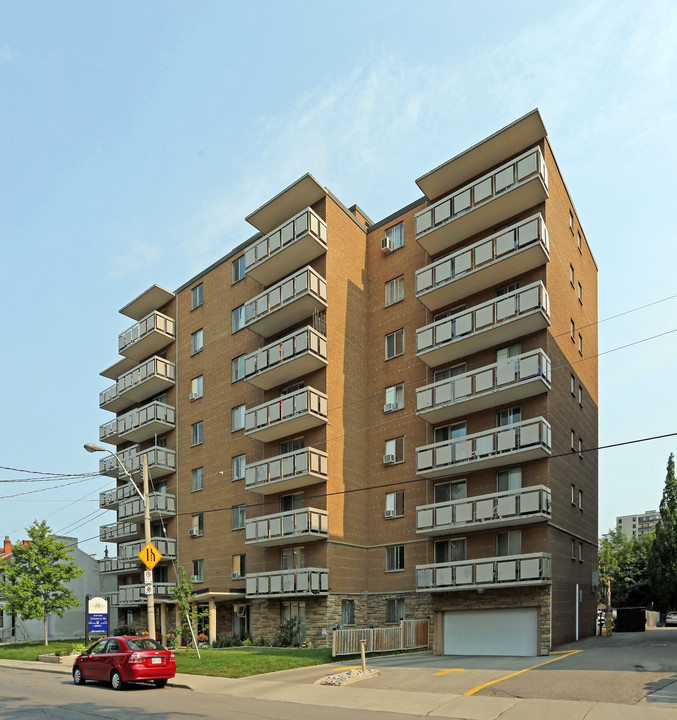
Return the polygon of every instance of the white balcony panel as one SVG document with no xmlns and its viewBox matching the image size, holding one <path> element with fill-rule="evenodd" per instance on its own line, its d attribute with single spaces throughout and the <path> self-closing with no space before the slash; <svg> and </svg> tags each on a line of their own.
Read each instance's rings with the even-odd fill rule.
<svg viewBox="0 0 677 720">
<path fill-rule="evenodd" d="M 268 337 L 311 317 L 315 311 L 324 311 L 327 306 L 327 289 L 325 279 L 308 266 L 287 277 L 247 302 L 244 307 L 244 326 L 264 337 Z"/>
<path fill-rule="evenodd" d="M 102 509 L 116 509 L 120 503 L 130 498 L 138 496 L 131 483 L 125 482 L 124 484 L 116 488 L 110 490 L 104 491 L 99 494 L 99 507 Z"/>
<path fill-rule="evenodd" d="M 118 545 L 118 559 L 123 562 L 129 562 L 137 565 L 141 565 L 141 559 L 137 556 L 146 545 L 145 539 Z M 151 541 L 155 546 L 163 557 L 160 562 L 169 561 L 176 558 L 176 538 L 152 537 Z"/>
<path fill-rule="evenodd" d="M 327 251 L 327 225 L 311 208 L 307 208 L 300 213 L 280 226 L 245 250 L 245 273 L 262 284 L 267 286 L 279 280 L 303 265 L 307 264 Z"/>
<path fill-rule="evenodd" d="M 145 594 L 145 585 L 141 584 L 135 584 L 133 585 L 124 585 L 119 587 L 118 592 L 118 602 L 119 606 L 127 606 L 138 605 L 147 603 L 147 597 Z M 155 600 L 162 599 L 169 601 L 173 601 L 172 590 L 176 587 L 176 583 L 160 582 L 156 582 L 153 586 Z"/>
<path fill-rule="evenodd" d="M 139 443 L 174 429 L 176 420 L 175 407 L 156 401 L 133 410 L 118 418 L 118 433 L 121 440 Z"/>
<path fill-rule="evenodd" d="M 319 369 L 327 365 L 327 341 L 323 335 L 308 325 L 246 356 L 244 361 L 245 371 L 244 377 L 249 383 L 266 390 L 282 385 Z"/>
<path fill-rule="evenodd" d="M 314 508 L 302 508 L 297 510 L 260 517 L 246 520 L 245 531 L 246 544 L 255 544 L 261 546 L 279 546 L 328 539 L 328 516 L 327 511 Z"/>
<path fill-rule="evenodd" d="M 549 391 L 551 387 L 551 362 L 547 355 L 539 349 L 512 358 L 508 361 L 494 364 L 469 372 L 464 375 L 451 377 L 417 389 L 416 394 L 417 414 L 428 422 L 435 424 L 499 405 L 516 402 Z"/>
<path fill-rule="evenodd" d="M 246 594 L 248 598 L 255 597 L 323 596 L 329 593 L 329 585 L 328 581 L 329 571 L 325 568 L 301 568 L 248 575 L 246 579 Z"/>
<path fill-rule="evenodd" d="M 545 201 L 548 197 L 547 169 L 540 148 L 533 148 L 470 184 L 456 191 L 415 215 L 416 238 L 429 255 L 437 255 L 473 235 L 507 220 Z"/>
<path fill-rule="evenodd" d="M 117 383 L 100 393 L 100 407 L 114 412 L 118 412 L 172 387 L 175 382 L 175 363 L 159 357 L 153 357 L 129 371 L 119 377 Z"/>
<path fill-rule="evenodd" d="M 502 587 L 509 588 L 523 586 L 552 584 L 551 557 L 547 552 L 522 555 L 476 559 L 449 563 L 440 563 L 416 566 L 417 588 L 418 592 L 455 591 L 490 587 L 497 589 Z"/>
<path fill-rule="evenodd" d="M 327 396 L 311 387 L 305 387 L 292 393 L 278 397 L 274 400 L 246 411 L 245 416 L 245 434 L 259 440 L 266 442 L 277 440 L 289 435 L 302 433 L 310 428 L 326 424 L 327 420 Z"/>
<path fill-rule="evenodd" d="M 174 472 L 176 468 L 175 451 L 162 447 L 156 446 L 139 451 L 137 446 L 133 446 L 122 451 L 117 454 L 123 464 L 131 474 L 140 473 L 142 469 L 142 455 L 148 455 L 148 465 L 151 476 L 155 479 Z M 100 473 L 114 477 L 124 478 L 126 475 L 113 456 L 107 456 L 99 461 Z"/>
<path fill-rule="evenodd" d="M 530 461 L 549 457 L 551 453 L 551 426 L 542 416 L 475 434 L 416 448 L 417 475 L 431 478 L 458 475 L 477 470 Z"/>
<path fill-rule="evenodd" d="M 536 282 L 523 288 L 460 312 L 416 330 L 417 356 L 430 367 L 436 367 L 496 345 L 507 345 L 520 337 L 548 327 L 550 323 L 550 305 L 549 296 L 542 282 Z"/>
<path fill-rule="evenodd" d="M 117 418 L 115 418 L 99 426 L 99 440 L 102 442 L 106 442 L 112 444 L 116 444 L 119 442 L 118 427 L 118 423 Z"/>
<path fill-rule="evenodd" d="M 154 354 L 175 340 L 175 323 L 173 319 L 159 312 L 154 311 L 119 335 L 118 344 L 120 354 L 138 361 L 142 360 Z"/>
<path fill-rule="evenodd" d="M 138 568 L 135 564 L 123 561 L 116 557 L 109 557 L 99 560 L 99 571 L 103 574 L 128 574 L 138 572 Z"/>
<path fill-rule="evenodd" d="M 457 302 L 485 288 L 500 284 L 514 277 L 545 264 L 549 261 L 549 244 L 548 233 L 543 220 L 539 214 L 506 228 L 497 233 L 442 258 L 416 272 L 416 297 L 433 312 L 444 306 Z"/>
<path fill-rule="evenodd" d="M 293 490 L 326 481 L 328 476 L 328 458 L 326 453 L 312 448 L 305 448 L 294 452 L 277 456 L 252 464 L 247 464 L 245 474 L 245 489 L 262 494 L 269 494 Z"/>
<path fill-rule="evenodd" d="M 142 534 L 140 524 L 131 522 L 119 522 L 115 523 L 109 524 L 100 527 L 100 542 L 120 542 L 138 538 Z"/>
<path fill-rule="evenodd" d="M 161 518 L 171 517 L 176 515 L 176 497 L 170 494 L 159 492 L 151 492 L 149 495 L 149 510 L 151 519 L 154 520 Z M 118 510 L 118 520 L 143 520 L 144 516 L 144 507 L 140 497 L 136 496 L 120 504 Z"/>
<path fill-rule="evenodd" d="M 551 490 L 543 485 L 537 485 L 514 490 L 417 507 L 417 532 L 430 536 L 456 534 L 502 526 L 521 526 L 545 521 L 551 517 Z"/>
</svg>

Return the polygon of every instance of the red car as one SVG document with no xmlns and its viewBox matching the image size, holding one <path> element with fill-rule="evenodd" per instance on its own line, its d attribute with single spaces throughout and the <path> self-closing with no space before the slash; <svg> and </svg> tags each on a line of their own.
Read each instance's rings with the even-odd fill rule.
<svg viewBox="0 0 677 720">
<path fill-rule="evenodd" d="M 110 682 L 114 690 L 121 690 L 128 682 L 151 681 L 159 688 L 164 687 L 169 679 L 175 676 L 175 659 L 174 654 L 152 639 L 145 637 L 132 637 L 121 636 L 100 639 L 77 657 L 73 666 L 73 680 L 76 685 L 81 685 L 90 680 Z"/>
</svg>

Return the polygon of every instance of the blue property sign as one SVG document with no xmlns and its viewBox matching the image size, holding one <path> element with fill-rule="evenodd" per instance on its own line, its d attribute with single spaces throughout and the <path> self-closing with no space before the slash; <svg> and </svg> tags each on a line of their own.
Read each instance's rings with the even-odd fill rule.
<svg viewBox="0 0 677 720">
<path fill-rule="evenodd" d="M 88 632 L 101 632 L 108 633 L 108 603 L 106 599 L 99 597 L 94 597 L 89 600 L 88 605 Z"/>
</svg>

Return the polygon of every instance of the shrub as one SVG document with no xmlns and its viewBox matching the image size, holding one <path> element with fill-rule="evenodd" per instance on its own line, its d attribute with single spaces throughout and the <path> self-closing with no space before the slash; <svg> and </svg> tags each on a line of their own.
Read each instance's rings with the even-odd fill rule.
<svg viewBox="0 0 677 720">
<path fill-rule="evenodd" d="M 86 648 L 85 644 L 80 643 L 76 643 L 71 646 L 71 654 L 79 654 L 83 652 Z"/>
<path fill-rule="evenodd" d="M 246 638 L 243 642 L 242 640 L 242 646 L 252 646 L 252 642 L 250 638 Z"/>
<path fill-rule="evenodd" d="M 256 640 L 254 644 L 257 646 L 258 646 L 262 647 L 266 645 L 266 643 L 263 637 L 261 637 L 257 640 Z"/>
<path fill-rule="evenodd" d="M 137 635 L 135 628 L 131 626 L 122 625 L 115 628 L 112 634 L 115 636 L 133 636 Z"/>
<path fill-rule="evenodd" d="M 286 647 L 292 646 L 296 641 L 299 629 L 299 624 L 298 617 L 293 616 L 280 625 L 277 633 L 276 640 L 281 646 Z"/>
</svg>

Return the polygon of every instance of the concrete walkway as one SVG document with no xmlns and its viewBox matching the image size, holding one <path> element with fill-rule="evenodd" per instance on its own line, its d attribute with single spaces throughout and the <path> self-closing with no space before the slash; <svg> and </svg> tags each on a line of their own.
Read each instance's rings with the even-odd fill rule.
<svg viewBox="0 0 677 720">
<path fill-rule="evenodd" d="M 442 718 L 477 720 L 516 720 L 543 718 L 550 720 L 677 720 L 677 708 L 657 702 L 628 705 L 582 701 L 548 700 L 471 696 L 448 693 L 393 690 L 384 690 L 369 686 L 371 681 L 340 687 L 324 686 L 313 684 L 317 680 L 336 671 L 336 665 L 323 665 L 240 679 L 218 678 L 179 674 L 168 685 L 197 692 L 351 709 L 361 709 Z M 72 666 L 44 664 L 27 661 L 0 660 L 0 668 L 12 668 L 70 676 Z M 379 668 L 382 675 L 388 674 L 388 668 Z M 671 687 L 664 690 L 674 693 L 676 688 Z"/>
</svg>

